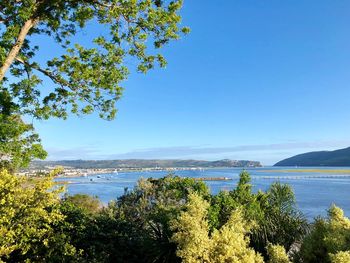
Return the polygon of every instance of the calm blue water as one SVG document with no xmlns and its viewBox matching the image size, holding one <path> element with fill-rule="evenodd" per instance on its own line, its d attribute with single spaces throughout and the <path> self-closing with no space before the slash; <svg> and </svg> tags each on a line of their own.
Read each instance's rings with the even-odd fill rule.
<svg viewBox="0 0 350 263">
<path fill-rule="evenodd" d="M 298 206 L 310 220 L 318 215 L 326 216 L 326 211 L 333 202 L 342 208 L 347 216 L 350 216 L 350 177 L 331 178 L 325 173 L 307 173 L 271 171 L 272 170 L 282 170 L 281 168 L 269 167 L 267 168 L 252 168 L 246 170 L 251 174 L 253 187 L 255 191 L 261 190 L 265 191 L 274 181 L 279 181 L 291 185 L 295 193 Z M 151 172 L 129 172 L 114 174 L 93 175 L 85 177 L 61 178 L 57 178 L 56 181 L 68 181 L 71 183 L 67 185 L 67 192 L 72 195 L 79 193 L 83 193 L 99 197 L 102 202 L 107 203 L 123 194 L 126 187 L 130 189 L 134 186 L 139 178 L 146 178 L 150 177 L 157 178 L 165 176 L 169 172 L 163 171 L 153 171 Z M 227 181 L 210 181 L 206 182 L 214 195 L 221 190 L 229 190 L 234 189 L 238 181 L 239 173 L 243 170 L 240 168 L 229 168 L 227 169 L 208 169 L 203 171 L 197 170 L 176 171 L 175 175 L 190 177 L 226 177 L 234 179 Z M 350 169 L 348 168 L 321 168 L 324 169 Z M 289 170 L 295 168 L 285 168 Z M 317 176 L 322 178 L 313 178 Z"/>
</svg>

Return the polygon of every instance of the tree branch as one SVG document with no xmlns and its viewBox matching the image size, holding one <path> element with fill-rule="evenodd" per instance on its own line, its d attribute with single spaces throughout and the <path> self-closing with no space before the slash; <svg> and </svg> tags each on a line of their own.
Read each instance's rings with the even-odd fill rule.
<svg viewBox="0 0 350 263">
<path fill-rule="evenodd" d="M 70 84 L 66 82 L 56 75 L 51 71 L 44 69 L 40 68 L 37 64 L 32 63 L 32 64 L 18 57 L 16 57 L 15 60 L 26 66 L 34 69 L 42 73 L 46 76 L 50 78 L 53 82 L 59 85 L 64 89 L 67 87 L 68 87 L 77 94 L 77 92 Z M 100 110 L 100 106 L 99 105 L 94 103 L 90 100 L 86 99 L 88 98 L 83 97 L 84 101 L 96 108 Z"/>
<path fill-rule="evenodd" d="M 94 3 L 103 7 L 107 7 L 108 8 L 112 7 L 112 4 L 107 4 L 100 2 L 102 1 L 97 0 L 93 0 L 92 3 Z"/>
<path fill-rule="evenodd" d="M 2 82 L 6 72 L 9 68 L 18 54 L 30 29 L 34 26 L 36 25 L 39 20 L 35 19 L 28 19 L 24 24 L 21 29 L 16 41 L 6 58 L 3 65 L 0 68 L 0 82 Z"/>
<path fill-rule="evenodd" d="M 56 82 L 63 85 L 64 83 L 51 72 L 51 71 L 40 68 L 37 64 L 31 64 L 24 60 L 18 57 L 15 57 L 15 60 L 26 66 L 34 69 L 37 70 L 45 75 L 51 79 L 55 82 Z"/>
<path fill-rule="evenodd" d="M 39 22 L 40 18 L 39 19 L 40 15 L 39 13 L 40 8 L 37 8 L 36 13 L 35 11 L 36 14 L 32 16 L 29 20 L 25 21 L 17 37 L 17 39 L 15 43 L 12 47 L 5 60 L 3 65 L 0 66 L 0 84 L 3 80 L 5 75 L 7 70 L 8 70 L 15 59 L 18 61 L 20 60 L 16 59 L 16 58 L 20 51 L 24 42 L 24 41 L 30 30 L 32 28 Z M 5 23 L 9 21 L 14 18 L 10 17 L 4 18 L 0 17 L 0 24 Z M 45 11 L 46 13 L 51 11 L 54 7 L 55 6 L 52 6 L 46 10 Z M 23 1 L 21 0 L 15 0 L 15 3 L 20 3 Z M 40 3 L 39 2 L 41 1 L 38 1 L 39 6 L 44 3 L 45 0 Z M 25 62 L 23 60 L 19 62 Z"/>
</svg>

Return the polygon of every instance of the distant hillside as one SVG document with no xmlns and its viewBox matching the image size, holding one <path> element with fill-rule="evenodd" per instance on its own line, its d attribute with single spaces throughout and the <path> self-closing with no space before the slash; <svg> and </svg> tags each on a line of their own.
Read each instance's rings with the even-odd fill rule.
<svg viewBox="0 0 350 263">
<path fill-rule="evenodd" d="M 310 152 L 302 154 L 297 155 L 283 160 L 278 162 L 273 166 L 350 166 L 350 147 L 348 148 L 331 151 L 326 151 Z"/>
<path fill-rule="evenodd" d="M 73 160 L 51 161 L 35 161 L 31 163 L 31 168 L 43 168 L 49 166 L 62 166 L 76 168 L 80 169 L 97 168 L 153 168 L 155 167 L 164 168 L 177 167 L 175 168 L 188 167 L 249 167 L 256 167 L 261 166 L 260 162 L 255 161 L 243 160 L 229 160 L 227 159 L 215 161 L 187 160 L 161 160 L 153 159 L 155 160 L 135 159 L 129 159 L 125 160 Z"/>
</svg>

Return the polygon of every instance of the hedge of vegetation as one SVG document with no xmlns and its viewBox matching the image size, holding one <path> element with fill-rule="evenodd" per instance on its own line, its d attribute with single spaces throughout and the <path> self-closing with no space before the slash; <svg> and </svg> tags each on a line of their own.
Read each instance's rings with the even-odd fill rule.
<svg viewBox="0 0 350 263">
<path fill-rule="evenodd" d="M 327 218 L 316 218 L 313 223 L 309 223 L 297 208 L 293 191 L 287 184 L 273 183 L 266 192 L 253 193 L 249 174 L 242 171 L 237 187 L 231 191 L 223 191 L 216 195 L 211 195 L 207 186 L 202 182 L 170 175 L 160 179 L 141 179 L 133 190 L 127 191 L 123 195 L 103 207 L 98 199 L 86 195 L 62 196 L 63 189 L 54 185 L 52 175 L 39 179 L 31 179 L 15 176 L 4 170 L 0 172 L 0 261 L 9 262 L 191 262 L 266 262 L 277 263 L 300 262 L 331 262 L 335 263 L 350 262 L 350 220 L 345 217 L 341 209 L 334 206 L 329 209 Z"/>
</svg>

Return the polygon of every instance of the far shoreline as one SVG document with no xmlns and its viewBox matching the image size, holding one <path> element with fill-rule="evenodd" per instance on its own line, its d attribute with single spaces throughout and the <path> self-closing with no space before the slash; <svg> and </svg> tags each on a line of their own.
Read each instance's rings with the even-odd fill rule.
<svg viewBox="0 0 350 263">
<path fill-rule="evenodd" d="M 249 169 L 264 168 L 262 167 L 172 167 L 168 168 L 133 168 L 111 169 L 109 168 L 105 169 L 80 169 L 87 172 L 83 173 L 80 171 L 71 172 L 68 174 L 66 173 L 55 176 L 58 178 L 84 177 L 96 175 L 112 174 L 125 173 L 134 173 L 139 172 L 137 173 L 158 172 L 168 172 L 169 174 L 173 173 L 177 171 L 200 171 L 218 169 L 216 170 L 227 169 L 240 169 L 242 170 Z M 77 169 L 75 170 L 81 170 Z"/>
<path fill-rule="evenodd" d="M 302 167 L 304 168 L 296 167 L 287 167 L 265 166 L 257 166 L 235 167 L 167 167 L 163 168 L 159 167 L 135 168 L 88 168 L 84 169 L 67 167 L 61 167 L 50 167 L 45 169 L 41 169 L 25 171 L 21 172 L 17 174 L 29 177 L 36 177 L 42 175 L 48 174 L 53 170 L 59 168 L 63 169 L 63 172 L 54 177 L 57 178 L 64 178 L 85 177 L 89 176 L 110 174 L 127 173 L 137 173 L 160 172 L 176 173 L 178 171 L 194 171 L 217 170 L 232 169 L 239 170 L 260 169 L 266 172 L 277 173 L 299 173 L 303 174 L 307 173 L 338 174 L 350 174 L 350 167 Z"/>
</svg>

